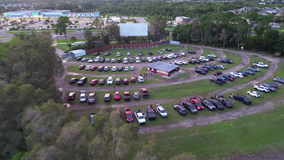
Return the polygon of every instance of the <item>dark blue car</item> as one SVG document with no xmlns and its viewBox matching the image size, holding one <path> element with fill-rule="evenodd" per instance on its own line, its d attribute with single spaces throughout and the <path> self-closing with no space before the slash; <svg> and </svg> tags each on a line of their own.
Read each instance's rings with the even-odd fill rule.
<svg viewBox="0 0 284 160">
<path fill-rule="evenodd" d="M 232 64 L 234 62 L 232 60 L 228 59 L 223 59 L 220 61 L 224 63 L 228 63 Z"/>
</svg>

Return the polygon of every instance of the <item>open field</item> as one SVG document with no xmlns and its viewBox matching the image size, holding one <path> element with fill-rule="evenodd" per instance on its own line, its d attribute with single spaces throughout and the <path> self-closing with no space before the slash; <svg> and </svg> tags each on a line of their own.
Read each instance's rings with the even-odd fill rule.
<svg viewBox="0 0 284 160">
<path fill-rule="evenodd" d="M 218 63 L 214 64 L 217 65 L 221 64 L 225 66 L 227 70 L 228 69 L 229 69 L 233 68 L 242 63 L 242 59 L 239 55 L 227 52 L 222 52 L 226 55 L 226 59 L 231 59 L 233 62 L 233 64 L 223 63 Z M 216 59 L 220 60 L 219 58 Z"/>
<path fill-rule="evenodd" d="M 164 55 L 165 54 L 173 52 L 175 52 L 179 51 L 182 47 L 178 45 L 164 44 L 163 45 L 159 45 L 158 48 L 151 48 L 127 49 L 118 49 L 108 50 L 101 52 L 101 55 L 102 57 L 105 52 L 110 52 L 111 54 L 111 55 L 106 57 L 111 58 L 120 58 L 118 57 L 116 55 L 117 51 L 121 53 L 120 59 L 121 58 L 126 57 L 127 52 L 130 52 L 131 54 L 131 56 L 138 56 L 138 54 L 140 50 L 142 51 L 144 56 L 148 56 L 148 52 L 150 51 L 154 54 L 152 55 L 161 55 L 156 53 L 158 51 L 162 51 Z M 169 52 L 168 51 L 164 51 L 161 49 L 167 49 L 165 48 L 170 48 L 173 50 Z M 88 54 L 90 55 L 83 56 L 89 58 L 95 55 L 91 54 Z"/>
<path fill-rule="evenodd" d="M 83 70 L 79 70 L 79 66 L 77 65 L 72 66 L 68 66 L 66 69 L 66 71 L 78 73 L 84 73 L 98 75 L 112 75 L 127 74 L 135 76 L 134 71 L 131 71 L 129 66 L 129 70 L 128 72 L 124 71 L 120 71 L 112 72 L 111 70 L 113 65 L 114 66 L 116 65 L 114 64 L 110 65 L 106 65 L 104 62 L 104 64 L 100 63 L 88 63 L 84 65 L 90 65 L 99 67 L 100 66 L 110 66 L 110 67 L 109 71 L 105 71 L 99 72 L 97 68 L 95 71 L 86 71 L 85 69 Z M 84 62 L 81 63 L 84 64 Z M 121 66 L 120 64 L 119 66 Z M 97 64 L 99 65 L 96 65 Z"/>
<path fill-rule="evenodd" d="M 201 55 L 206 56 L 210 54 L 214 54 L 218 57 L 217 58 L 221 56 L 215 51 L 210 49 L 203 48 L 203 54 Z"/>
</svg>

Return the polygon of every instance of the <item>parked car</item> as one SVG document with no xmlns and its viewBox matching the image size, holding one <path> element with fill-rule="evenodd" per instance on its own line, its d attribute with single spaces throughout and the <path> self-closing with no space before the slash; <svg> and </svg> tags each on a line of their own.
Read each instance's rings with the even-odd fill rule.
<svg viewBox="0 0 284 160">
<path fill-rule="evenodd" d="M 142 62 L 146 62 L 146 60 L 143 56 L 141 59 Z"/>
<path fill-rule="evenodd" d="M 114 95 L 114 100 L 119 101 L 121 98 L 120 92 L 118 91 L 116 91 Z"/>
<path fill-rule="evenodd" d="M 247 105 L 250 105 L 252 103 L 250 99 L 243 95 L 235 94 L 230 94 L 230 98 L 232 98 L 236 100 L 238 100 L 242 102 Z"/>
<path fill-rule="evenodd" d="M 133 122 L 133 118 L 132 113 L 130 107 L 126 107 L 125 110 L 124 114 L 125 112 L 126 121 L 129 122 Z"/>
<path fill-rule="evenodd" d="M 220 81 L 221 80 L 215 77 L 213 77 L 209 79 L 209 81 L 219 85 L 222 85 L 223 83 L 224 82 Z"/>
<path fill-rule="evenodd" d="M 219 76 L 224 78 L 228 81 L 234 81 L 236 79 L 233 75 L 229 74 L 224 74 L 226 75 Z"/>
<path fill-rule="evenodd" d="M 154 61 L 149 57 L 147 57 L 147 61 L 150 63 Z"/>
<path fill-rule="evenodd" d="M 79 70 L 81 70 L 85 69 L 86 65 L 80 65 L 79 68 Z"/>
<path fill-rule="evenodd" d="M 119 68 L 118 66 L 118 71 L 122 71 L 123 69 L 123 67 L 121 65 Z"/>
<path fill-rule="evenodd" d="M 234 62 L 232 60 L 228 59 L 221 59 L 221 62 L 226 63 L 232 64 Z"/>
<path fill-rule="evenodd" d="M 117 62 L 120 63 L 122 62 L 122 59 L 120 58 L 118 58 Z"/>
<path fill-rule="evenodd" d="M 124 57 L 123 62 L 125 64 L 129 63 L 128 62 L 128 58 L 126 57 Z"/>
<path fill-rule="evenodd" d="M 93 71 L 97 69 L 97 67 L 95 66 L 91 66 L 90 71 Z"/>
<path fill-rule="evenodd" d="M 89 58 L 88 63 L 93 63 L 94 61 L 94 59 L 90 59 Z"/>
<path fill-rule="evenodd" d="M 129 71 L 129 67 L 127 66 L 125 66 L 124 69 L 124 71 L 128 72 Z"/>
<path fill-rule="evenodd" d="M 96 85 L 98 83 L 98 79 L 93 79 L 90 83 L 90 85 Z"/>
<path fill-rule="evenodd" d="M 128 79 L 126 77 L 123 81 L 124 86 L 125 85 L 128 85 L 129 83 Z"/>
<path fill-rule="evenodd" d="M 246 70 L 242 72 L 245 73 L 249 75 L 253 75 L 256 74 L 252 71 L 250 70 Z"/>
<path fill-rule="evenodd" d="M 117 52 L 116 56 L 119 57 L 121 56 L 121 53 L 119 52 Z"/>
<path fill-rule="evenodd" d="M 273 80 L 274 82 L 283 83 L 284 85 L 284 79 L 283 79 L 279 77 L 274 77 Z"/>
<path fill-rule="evenodd" d="M 156 112 L 163 118 L 169 117 L 168 116 L 168 115 L 167 111 L 163 108 L 161 104 L 156 104 Z"/>
<path fill-rule="evenodd" d="M 86 102 L 87 99 L 85 90 L 82 90 L 80 93 L 80 102 L 82 103 Z"/>
<path fill-rule="evenodd" d="M 110 58 L 106 58 L 105 61 L 106 62 L 110 62 L 111 59 Z"/>
<path fill-rule="evenodd" d="M 135 77 L 131 77 L 130 79 L 131 83 L 135 83 L 136 81 Z"/>
<path fill-rule="evenodd" d="M 205 75 L 207 73 L 203 70 L 201 68 L 200 70 L 197 66 L 195 70 L 196 73 L 201 73 L 199 74 Z"/>
<path fill-rule="evenodd" d="M 135 61 L 136 63 L 140 63 L 141 62 L 139 57 L 135 57 Z"/>
<path fill-rule="evenodd" d="M 96 92 L 89 92 L 88 101 L 89 104 L 94 104 L 96 100 Z"/>
<path fill-rule="evenodd" d="M 144 82 L 144 78 L 142 76 L 138 76 L 136 77 L 139 83 L 143 83 Z"/>
<path fill-rule="evenodd" d="M 184 107 L 178 104 L 175 104 L 174 106 L 174 110 L 175 110 L 181 115 L 186 115 L 187 113 Z"/>
<path fill-rule="evenodd" d="M 109 66 L 105 66 L 104 69 L 104 71 L 107 71 L 111 68 Z"/>
<path fill-rule="evenodd" d="M 77 83 L 78 86 L 83 86 L 87 81 L 87 77 L 82 77 Z"/>
<path fill-rule="evenodd" d="M 76 59 L 77 61 L 81 61 L 82 59 L 82 57 L 77 57 Z"/>
<path fill-rule="evenodd" d="M 197 108 L 189 101 L 183 101 L 182 103 L 184 107 L 186 107 L 191 113 L 192 114 L 198 113 L 196 112 L 198 111 Z"/>
<path fill-rule="evenodd" d="M 117 84 L 115 85 L 120 85 L 121 83 L 121 79 L 120 78 L 116 78 L 115 83 Z"/>
<path fill-rule="evenodd" d="M 242 74 L 238 72 L 231 72 L 229 73 L 235 77 L 242 78 L 244 77 L 243 74 Z"/>
<path fill-rule="evenodd" d="M 68 96 L 68 101 L 74 100 L 76 96 L 76 93 L 74 92 L 70 92 Z"/>
<path fill-rule="evenodd" d="M 160 51 L 155 52 L 158 54 L 164 54 L 162 53 L 164 52 Z"/>
<path fill-rule="evenodd" d="M 129 60 L 130 63 L 134 63 L 134 61 L 133 57 L 130 57 Z"/>
<path fill-rule="evenodd" d="M 155 111 L 153 107 L 152 106 L 151 104 L 150 106 L 148 106 L 146 113 L 148 117 L 149 120 L 155 120 L 156 118 Z"/>
<path fill-rule="evenodd" d="M 167 51 L 173 51 L 171 50 L 173 49 L 169 48 L 164 49 Z"/>
<path fill-rule="evenodd" d="M 113 57 L 111 60 L 111 63 L 115 63 L 116 61 L 115 57 L 114 59 Z"/>
<path fill-rule="evenodd" d="M 99 81 L 99 85 L 104 85 L 105 83 L 105 79 L 100 79 Z"/>
<path fill-rule="evenodd" d="M 94 52 L 94 56 L 99 56 L 100 54 L 100 52 L 96 52 L 95 54 Z"/>
<path fill-rule="evenodd" d="M 104 101 L 106 102 L 110 102 L 111 100 L 111 94 L 110 93 L 106 93 L 104 97 Z"/>
<path fill-rule="evenodd" d="M 193 97 L 190 97 L 190 102 L 199 110 L 204 109 L 204 107 L 200 102 L 195 96 L 191 96 Z"/>
<path fill-rule="evenodd" d="M 266 92 L 266 93 L 270 92 L 269 88 L 256 84 L 255 86 L 254 84 L 254 89 L 255 89 L 262 92 Z"/>
<path fill-rule="evenodd" d="M 226 83 L 227 81 L 228 80 L 224 77 L 222 76 L 218 76 L 220 77 L 217 77 L 217 80 L 223 83 Z"/>
<path fill-rule="evenodd" d="M 140 98 L 139 92 L 134 92 L 133 98 L 136 100 L 139 100 Z"/>
<path fill-rule="evenodd" d="M 222 74 L 222 72 L 218 71 L 217 71 L 213 73 L 213 75 L 218 76 Z"/>
<path fill-rule="evenodd" d="M 209 110 L 213 111 L 217 108 L 211 103 L 212 102 L 208 100 L 204 97 L 200 96 L 200 98 L 199 98 L 203 106 L 207 107 Z"/>
<path fill-rule="evenodd" d="M 140 91 L 142 95 L 143 98 L 148 98 L 149 96 L 149 94 L 146 88 L 141 88 Z"/>
<path fill-rule="evenodd" d="M 278 85 L 274 83 L 266 82 L 262 83 L 262 84 L 267 87 L 269 86 L 274 88 L 278 88 Z"/>
<path fill-rule="evenodd" d="M 222 95 L 216 95 L 215 98 L 219 101 L 225 106 L 228 108 L 233 108 L 233 104 L 230 102 L 232 101 L 230 101 Z"/>
<path fill-rule="evenodd" d="M 104 67 L 103 66 L 99 66 L 98 69 L 99 73 L 100 72 L 104 70 Z"/>
<path fill-rule="evenodd" d="M 108 77 L 107 81 L 107 85 L 112 85 L 113 83 L 113 79 L 110 75 L 110 77 Z"/>
<path fill-rule="evenodd" d="M 131 71 L 134 71 L 135 69 L 134 65 L 133 67 L 132 65 L 130 68 Z"/>
<path fill-rule="evenodd" d="M 148 53 L 149 55 L 153 55 L 153 53 L 149 51 Z"/>
<path fill-rule="evenodd" d="M 249 95 L 257 98 L 261 96 L 260 95 L 258 92 L 254 91 L 247 91 L 248 96 Z"/>
<path fill-rule="evenodd" d="M 248 69 L 249 70 L 253 71 L 254 72 L 260 72 L 260 69 L 253 66 L 249 66 Z"/>
<path fill-rule="evenodd" d="M 127 52 L 127 56 L 131 56 L 131 53 L 129 52 Z"/>
<path fill-rule="evenodd" d="M 89 58 L 83 58 L 82 57 L 81 62 L 85 62 L 89 60 Z"/>
<path fill-rule="evenodd" d="M 89 65 L 87 66 L 86 66 L 85 70 L 88 71 L 90 70 L 91 66 Z"/>
<path fill-rule="evenodd" d="M 146 122 L 146 118 L 145 120 L 146 115 L 147 114 L 143 113 L 139 110 L 133 110 L 133 114 L 134 114 L 137 120 L 138 124 L 145 124 Z"/>
<path fill-rule="evenodd" d="M 105 59 L 103 56 L 102 58 L 100 58 L 99 62 L 102 63 L 106 60 Z"/>
<path fill-rule="evenodd" d="M 139 51 L 138 56 L 141 56 L 139 57 L 143 56 L 143 52 L 141 51 Z"/>
<path fill-rule="evenodd" d="M 210 100 L 212 104 L 214 104 L 217 109 L 222 110 L 224 109 L 224 105 L 219 101 L 213 97 L 212 96 Z"/>
<path fill-rule="evenodd" d="M 112 69 L 113 72 L 115 72 L 119 69 L 118 68 L 117 66 L 113 66 Z"/>
<path fill-rule="evenodd" d="M 212 54 L 206 55 L 209 57 L 216 58 L 217 57 L 214 53 Z"/>
<path fill-rule="evenodd" d="M 264 68 L 268 68 L 268 65 L 262 62 L 254 62 L 253 65 L 257 67 Z"/>
<path fill-rule="evenodd" d="M 103 55 L 108 56 L 112 54 L 109 52 L 107 52 Z"/>
<path fill-rule="evenodd" d="M 71 78 L 69 82 L 70 84 L 74 84 L 79 81 L 79 78 Z"/>
<path fill-rule="evenodd" d="M 225 66 L 223 65 L 217 65 L 219 68 L 224 69 L 225 69 Z"/>
<path fill-rule="evenodd" d="M 188 51 L 188 53 L 193 54 L 197 53 L 194 51 Z"/>
<path fill-rule="evenodd" d="M 124 94 L 124 100 L 126 101 L 130 101 L 131 98 L 130 93 L 129 91 L 125 91 Z"/>
</svg>

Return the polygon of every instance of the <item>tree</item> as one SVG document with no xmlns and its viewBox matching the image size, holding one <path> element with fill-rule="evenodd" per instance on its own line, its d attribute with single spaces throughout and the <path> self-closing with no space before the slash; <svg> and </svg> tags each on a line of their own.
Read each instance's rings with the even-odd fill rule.
<svg viewBox="0 0 284 160">
<path fill-rule="evenodd" d="M 77 38 L 75 36 L 71 36 L 73 37 L 70 37 L 70 40 L 72 43 L 77 41 Z"/>
<path fill-rule="evenodd" d="M 105 29 L 111 40 L 115 40 L 116 42 L 120 42 L 121 40 L 119 28 L 119 26 L 115 24 L 110 24 L 112 25 L 108 25 Z"/>
<path fill-rule="evenodd" d="M 157 41 L 155 40 L 160 40 L 166 38 L 166 34 L 167 35 L 165 30 L 166 26 L 166 22 L 167 22 L 166 18 L 161 16 L 157 16 L 153 18 L 150 21 L 150 25 L 149 29 L 150 33 L 153 38 L 152 40 Z"/>
<path fill-rule="evenodd" d="M 222 32 L 220 34 L 220 40 L 222 41 L 223 47 L 223 49 L 228 42 L 227 41 L 228 35 L 226 33 L 226 29 L 222 29 Z"/>
<path fill-rule="evenodd" d="M 56 25 L 55 26 L 55 34 L 59 34 L 60 35 L 64 34 L 66 41 L 67 45 L 68 44 L 68 40 L 66 34 L 66 30 L 67 26 L 71 24 L 71 22 L 68 17 L 64 17 L 63 16 L 59 17 L 59 18 Z"/>
<path fill-rule="evenodd" d="M 86 29 L 85 31 L 84 29 L 84 36 L 87 41 L 87 43 L 89 46 L 89 48 L 94 48 L 95 47 L 93 39 L 92 32 L 90 29 Z"/>
<path fill-rule="evenodd" d="M 274 47 L 274 48 L 276 51 L 281 53 L 284 54 L 284 46 L 283 48 L 284 44 L 284 32 L 282 32 L 277 40 L 277 43 Z"/>
</svg>

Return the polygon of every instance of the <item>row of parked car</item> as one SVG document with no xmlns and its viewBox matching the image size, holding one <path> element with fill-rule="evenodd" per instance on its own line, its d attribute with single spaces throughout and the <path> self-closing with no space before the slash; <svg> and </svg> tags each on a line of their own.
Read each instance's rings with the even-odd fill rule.
<svg viewBox="0 0 284 160">
<path fill-rule="evenodd" d="M 196 73 L 200 73 L 200 74 L 204 75 L 210 71 L 213 71 L 220 68 L 220 69 L 224 69 L 227 68 L 223 65 L 210 65 L 206 64 L 200 67 L 196 67 L 195 70 Z M 218 72 L 214 72 L 214 74 L 216 73 L 220 73 Z"/>
<path fill-rule="evenodd" d="M 93 86 L 97 84 L 98 83 L 100 85 L 105 85 L 103 84 L 107 83 L 107 85 L 113 85 L 115 83 L 116 85 L 120 85 L 122 83 L 125 85 L 129 84 L 129 82 L 128 78 L 120 79 L 122 78 L 116 78 L 114 82 L 113 76 L 112 78 L 111 76 L 106 79 L 108 80 L 103 79 L 103 78 L 99 80 L 97 79 L 95 79 L 91 80 L 90 85 Z M 81 77 L 83 78 L 78 79 L 80 78 L 72 78 L 69 80 L 69 84 L 73 84 L 77 83 L 78 86 L 83 86 L 86 82 L 87 84 L 88 78 L 86 77 Z M 131 83 L 136 83 L 136 79 L 139 83 L 143 83 L 144 82 L 144 78 L 142 76 L 138 76 L 135 78 L 136 77 L 131 77 L 130 80 Z"/>
<path fill-rule="evenodd" d="M 96 92 L 89 92 L 89 93 L 88 97 L 85 90 L 83 90 L 80 92 L 79 101 L 82 103 L 84 103 L 88 101 L 89 104 L 94 104 L 96 101 L 97 96 Z M 115 101 L 119 101 L 122 99 L 122 95 L 121 95 L 120 91 L 116 91 L 113 96 L 111 93 L 106 93 L 104 96 L 104 101 L 106 102 L 110 102 L 112 99 L 112 96 L 113 98 Z M 144 98 L 148 98 L 149 97 L 149 93 L 147 89 L 145 88 L 141 88 L 140 91 L 140 93 L 138 92 L 133 92 L 133 98 L 134 100 L 138 100 L 140 99 L 140 95 Z M 126 101 L 130 101 L 131 99 L 131 95 L 129 91 L 124 91 L 123 93 L 125 102 Z M 76 92 L 70 92 L 67 99 L 69 100 L 67 101 L 72 101 L 76 99 Z"/>
<path fill-rule="evenodd" d="M 113 67 L 107 66 L 98 66 L 86 65 L 88 66 L 84 65 L 80 65 L 79 68 L 79 70 L 93 71 L 98 70 L 100 72 L 104 71 L 106 72 L 110 70 L 110 68 L 112 72 L 121 71 L 126 71 L 124 72 L 133 71 L 135 70 L 135 67 L 133 66 L 127 67 L 129 66 L 111 66 Z"/>
</svg>

